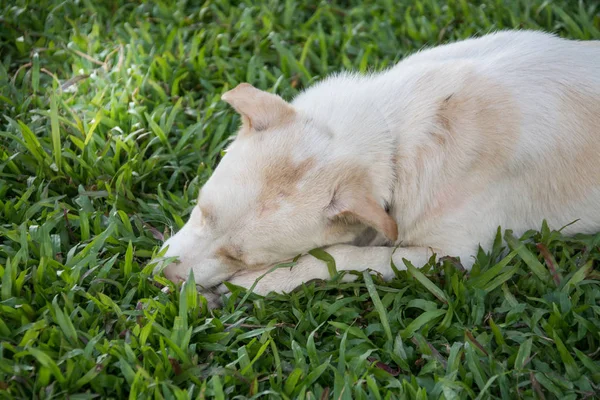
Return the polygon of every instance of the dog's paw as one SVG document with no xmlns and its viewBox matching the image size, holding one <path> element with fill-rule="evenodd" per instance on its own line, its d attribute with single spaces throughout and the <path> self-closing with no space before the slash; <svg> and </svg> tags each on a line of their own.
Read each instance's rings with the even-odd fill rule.
<svg viewBox="0 0 600 400">
<path fill-rule="evenodd" d="M 288 267 L 286 272 L 282 269 L 278 269 L 270 272 L 267 270 L 251 271 L 238 274 L 227 281 L 234 285 L 242 287 L 248 290 L 256 283 L 252 291 L 257 294 L 264 296 L 271 292 L 281 293 L 293 290 L 295 286 L 288 284 L 281 285 L 281 282 L 289 282 L 290 278 L 290 272 Z M 226 285 L 222 284 L 217 287 L 217 292 L 221 294 L 229 294 L 229 289 Z"/>
<path fill-rule="evenodd" d="M 249 290 L 256 283 L 252 291 L 257 294 L 264 296 L 271 292 L 280 293 L 289 293 L 302 284 L 315 279 L 329 279 L 329 275 L 327 265 L 322 261 L 310 255 L 306 255 L 301 257 L 293 267 L 281 267 L 271 271 L 268 269 L 238 273 L 227 281 L 231 283 Z M 229 289 L 223 284 L 217 288 L 217 293 L 229 293 Z"/>
</svg>

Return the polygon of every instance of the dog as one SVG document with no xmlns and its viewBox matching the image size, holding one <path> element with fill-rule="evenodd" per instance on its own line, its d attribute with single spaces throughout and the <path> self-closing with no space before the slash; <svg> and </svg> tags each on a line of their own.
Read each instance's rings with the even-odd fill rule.
<svg viewBox="0 0 600 400">
<path fill-rule="evenodd" d="M 190 269 L 200 290 L 227 293 L 226 281 L 248 289 L 276 264 L 297 259 L 294 267 L 274 269 L 255 284 L 255 293 L 288 292 L 310 280 L 331 278 L 326 263 L 306 253 L 321 247 L 334 258 L 338 271 L 371 269 L 389 280 L 395 275 L 391 264 L 402 270 L 404 258 L 419 268 L 433 255 L 458 257 L 468 270 L 479 248 L 490 249 L 499 226 L 519 233 L 539 228 L 544 220 L 554 229 L 579 221 L 563 229 L 564 234 L 600 232 L 600 41 L 573 41 L 536 31 L 503 31 L 416 52 L 387 70 L 362 76 L 354 73 L 338 73 L 303 91 L 290 104 L 278 96 L 243 83 L 220 97 L 241 115 L 241 129 L 203 188 L 185 226 L 163 244 L 164 256 L 179 258 L 164 268 L 164 275 L 174 283 L 188 279 Z"/>
</svg>

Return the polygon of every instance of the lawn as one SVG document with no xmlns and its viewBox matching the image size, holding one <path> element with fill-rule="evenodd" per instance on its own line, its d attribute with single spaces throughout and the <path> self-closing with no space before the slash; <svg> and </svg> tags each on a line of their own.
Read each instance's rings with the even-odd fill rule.
<svg viewBox="0 0 600 400">
<path fill-rule="evenodd" d="M 311 283 L 288 295 L 257 296 L 236 288 L 221 309 L 209 310 L 192 283 L 179 287 L 152 273 L 151 259 L 164 239 L 183 226 L 201 186 L 211 174 L 240 120 L 219 96 L 244 80 L 288 98 L 326 75 L 344 68 L 362 71 L 383 69 L 417 49 L 498 29 L 516 27 L 549 30 L 573 39 L 600 39 L 600 5 L 594 1 L 490 0 L 469 2 L 465 0 L 287 1 L 231 2 L 227 0 L 142 2 L 138 1 L 0 0 L 0 398 L 124 398 L 189 399 L 193 398 L 416 399 L 571 399 L 600 397 L 600 235 L 567 238 L 545 226 L 520 238 L 500 229 L 492 253 L 481 252 L 471 273 L 464 272 L 456 260 L 433 260 L 421 270 L 400 271 L 391 283 L 367 273 L 353 283 Z"/>
</svg>

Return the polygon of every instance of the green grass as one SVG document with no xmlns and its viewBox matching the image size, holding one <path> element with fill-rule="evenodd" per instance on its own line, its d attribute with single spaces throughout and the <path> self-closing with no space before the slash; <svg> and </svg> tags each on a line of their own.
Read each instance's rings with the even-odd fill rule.
<svg viewBox="0 0 600 400">
<path fill-rule="evenodd" d="M 566 238 L 543 227 L 518 239 L 509 232 L 501 233 L 491 254 L 481 252 L 470 275 L 458 268 L 453 260 L 434 262 L 420 270 L 410 267 L 387 284 L 376 276 L 363 275 L 356 283 L 312 283 L 291 294 L 262 298 L 236 290 L 222 308 L 210 312 L 192 284 L 177 288 L 162 277 L 152 277 L 150 260 L 163 238 L 183 225 L 200 187 L 211 174 L 239 119 L 219 98 L 222 93 L 244 80 L 288 97 L 327 74 L 345 68 L 362 71 L 382 69 L 419 48 L 503 28 L 518 27 L 551 30 L 569 38 L 600 39 L 600 7 L 592 1 L 492 0 L 470 2 L 463 0 L 305 2 L 269 0 L 246 6 L 224 0 L 145 3 L 117 1 L 0 0 L 0 398 L 234 398 L 322 398 L 570 399 L 600 396 L 600 235 Z"/>
</svg>

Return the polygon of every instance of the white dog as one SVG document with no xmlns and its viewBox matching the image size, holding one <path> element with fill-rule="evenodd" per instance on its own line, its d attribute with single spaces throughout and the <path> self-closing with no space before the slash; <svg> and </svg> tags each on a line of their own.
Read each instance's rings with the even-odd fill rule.
<svg viewBox="0 0 600 400">
<path fill-rule="evenodd" d="M 167 257 L 177 256 L 179 261 L 164 268 L 165 276 L 174 281 L 185 280 L 192 268 L 198 286 L 225 291 L 224 280 L 248 288 L 272 266 L 303 254 L 293 268 L 277 269 L 260 280 L 254 290 L 260 294 L 289 291 L 309 280 L 330 278 L 325 263 L 305 253 L 320 246 L 335 258 L 338 270 L 375 270 L 388 279 L 394 277 L 391 262 L 403 269 L 403 257 L 420 268 L 432 254 L 458 256 L 465 267 L 470 268 L 479 245 L 489 250 L 498 226 L 518 232 L 539 228 L 545 218 L 553 229 L 580 219 L 564 231 L 587 233 L 600 231 L 600 41 L 570 41 L 540 32 L 510 30 L 418 52 L 388 70 L 366 76 L 344 73 L 328 78 L 303 92 L 292 103 L 243 83 L 221 97 L 240 114 L 243 122 L 237 137 L 204 187 L 186 225 L 165 243 Z"/>
</svg>

